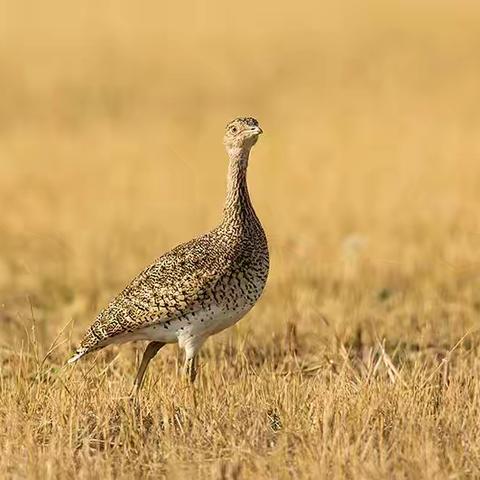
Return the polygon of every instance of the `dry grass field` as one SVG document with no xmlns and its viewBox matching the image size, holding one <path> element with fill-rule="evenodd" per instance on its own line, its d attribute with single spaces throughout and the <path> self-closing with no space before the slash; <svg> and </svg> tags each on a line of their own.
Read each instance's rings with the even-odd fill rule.
<svg viewBox="0 0 480 480">
<path fill-rule="evenodd" d="M 453 479 L 480 478 L 480 5 L 474 0 L 243 2 L 63 1 L 0 0 L 0 477 L 13 479 L 116 478 L 283 479 Z M 181 379 L 181 353 L 176 346 L 165 347 L 151 364 L 139 407 L 127 399 L 143 344 L 107 348 L 68 368 L 63 365 L 98 310 L 143 267 L 169 248 L 213 227 L 221 216 L 227 163 L 222 143 L 224 125 L 239 114 L 258 117 L 265 132 L 253 152 L 249 173 L 251 195 L 269 237 L 272 261 L 269 283 L 260 303 L 236 327 L 209 340 L 201 352 L 199 378 L 193 389 Z"/>
</svg>

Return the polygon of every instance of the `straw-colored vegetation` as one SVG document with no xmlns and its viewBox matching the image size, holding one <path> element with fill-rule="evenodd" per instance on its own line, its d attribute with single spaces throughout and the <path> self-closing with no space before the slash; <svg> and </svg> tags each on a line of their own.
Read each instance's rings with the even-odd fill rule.
<svg viewBox="0 0 480 480">
<path fill-rule="evenodd" d="M 303 2 L 180 2 L 6 1 L 0 3 L 0 470 L 2 478 L 323 478 L 327 479 L 424 478 L 478 478 L 480 474 L 480 238 L 480 8 L 477 2 L 454 0 Z M 221 142 L 225 123 L 238 115 L 256 115 L 265 131 L 253 153 L 249 175 L 251 194 L 268 233 L 272 256 L 271 276 L 261 303 L 236 327 L 208 341 L 201 354 L 201 372 L 193 389 L 181 380 L 181 356 L 175 345 L 163 349 L 151 365 L 139 408 L 126 399 L 143 344 L 111 347 L 69 369 L 62 366 L 97 311 L 144 266 L 168 248 L 212 227 L 221 215 L 227 162 Z"/>
</svg>

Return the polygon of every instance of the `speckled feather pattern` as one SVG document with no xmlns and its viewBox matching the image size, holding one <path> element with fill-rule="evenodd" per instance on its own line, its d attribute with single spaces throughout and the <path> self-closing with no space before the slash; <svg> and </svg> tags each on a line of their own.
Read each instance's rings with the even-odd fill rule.
<svg viewBox="0 0 480 480">
<path fill-rule="evenodd" d="M 98 316 L 87 332 L 80 346 L 72 360 L 112 343 L 138 339 L 150 339 L 161 338 L 165 341 L 182 341 L 182 333 L 186 331 L 193 340 L 198 336 L 202 343 L 206 337 L 229 326 L 243 316 L 256 302 L 264 289 L 269 269 L 269 256 L 266 236 L 251 204 L 246 181 L 246 173 L 250 148 L 232 148 L 229 153 L 230 159 L 227 198 L 222 222 L 218 227 L 204 235 L 178 246 L 160 257 L 137 276 Z M 259 125 L 253 118 L 239 118 L 227 125 L 227 131 L 237 128 L 230 126 L 235 122 L 241 129 Z"/>
</svg>

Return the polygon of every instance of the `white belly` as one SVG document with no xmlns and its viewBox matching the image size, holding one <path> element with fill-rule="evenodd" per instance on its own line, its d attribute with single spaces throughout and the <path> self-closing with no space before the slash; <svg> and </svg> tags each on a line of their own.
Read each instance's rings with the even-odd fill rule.
<svg viewBox="0 0 480 480">
<path fill-rule="evenodd" d="M 207 337 L 217 333 L 233 325 L 237 322 L 253 307 L 245 305 L 233 311 L 224 311 L 218 307 L 214 307 L 207 311 L 202 311 L 177 319 L 148 326 L 127 334 L 117 336 L 111 339 L 111 343 L 122 343 L 131 341 L 142 340 L 157 341 L 165 343 L 175 343 L 179 342 L 182 344 L 185 338 L 196 337 Z"/>
<path fill-rule="evenodd" d="M 200 314 L 193 320 L 191 325 L 186 329 L 188 333 L 195 335 L 210 335 L 215 334 L 237 323 L 253 306 L 249 305 L 247 306 L 243 306 L 235 310 L 226 312 L 217 307 L 213 311 Z"/>
<path fill-rule="evenodd" d="M 112 338 L 109 343 L 120 343 L 138 340 L 158 341 L 164 343 L 179 343 L 182 348 L 187 344 L 197 341 L 203 341 L 208 337 L 221 331 L 235 324 L 254 306 L 263 289 L 265 278 L 258 278 L 254 285 L 254 289 L 251 288 L 251 281 L 238 291 L 238 283 L 232 290 L 232 285 L 226 282 L 224 286 L 224 300 L 221 305 L 213 302 L 202 310 L 187 314 L 179 318 L 152 324 L 129 333 Z M 246 291 L 249 295 L 244 295 L 241 291 Z"/>
</svg>

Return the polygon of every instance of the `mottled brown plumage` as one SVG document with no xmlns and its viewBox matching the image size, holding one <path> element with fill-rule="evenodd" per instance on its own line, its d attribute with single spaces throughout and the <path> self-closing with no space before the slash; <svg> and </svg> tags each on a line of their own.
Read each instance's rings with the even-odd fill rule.
<svg viewBox="0 0 480 480">
<path fill-rule="evenodd" d="M 104 347 L 112 343 L 121 343 L 132 340 L 151 340 L 145 352 L 135 383 L 136 389 L 140 387 L 147 366 L 150 360 L 164 344 L 178 342 L 186 352 L 186 368 L 191 380 L 195 378 L 195 356 L 206 338 L 234 324 L 252 308 L 263 291 L 269 270 L 269 257 L 266 237 L 251 203 L 247 186 L 246 175 L 250 150 L 262 131 L 254 118 L 238 118 L 227 125 L 224 141 L 230 159 L 228 177 L 227 196 L 222 223 L 207 234 L 180 245 L 160 257 L 136 277 L 98 316 L 87 332 L 77 352 L 68 362 L 74 362 L 86 354 Z"/>
</svg>

